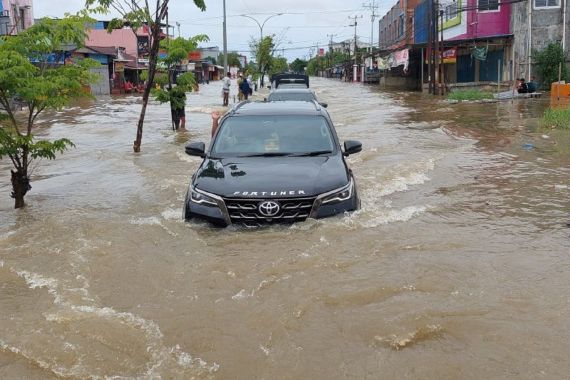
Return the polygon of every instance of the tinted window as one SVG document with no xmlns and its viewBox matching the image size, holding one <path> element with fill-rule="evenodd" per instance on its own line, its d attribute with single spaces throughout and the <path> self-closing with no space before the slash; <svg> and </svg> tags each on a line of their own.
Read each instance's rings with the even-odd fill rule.
<svg viewBox="0 0 570 380">
<path fill-rule="evenodd" d="M 334 152 L 334 141 L 327 120 L 321 116 L 302 116 L 254 116 L 230 117 L 223 122 L 212 149 L 212 155 L 239 155 L 273 153 L 303 153 L 328 150 Z"/>
<path fill-rule="evenodd" d="M 273 93 L 269 95 L 268 100 L 271 101 L 310 101 L 314 100 L 314 97 L 312 93 Z"/>
</svg>

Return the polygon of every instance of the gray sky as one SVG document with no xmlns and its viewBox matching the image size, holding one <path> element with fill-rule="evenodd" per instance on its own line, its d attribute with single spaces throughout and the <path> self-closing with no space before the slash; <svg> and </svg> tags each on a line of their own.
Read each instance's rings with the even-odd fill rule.
<svg viewBox="0 0 570 380">
<path fill-rule="evenodd" d="M 330 38 L 326 35 L 335 34 L 334 40 L 339 41 L 353 37 L 355 27 L 349 27 L 350 23 L 349 16 L 360 15 L 364 18 L 358 19 L 357 34 L 362 42 L 369 42 L 371 30 L 371 12 L 362 5 L 373 1 L 371 0 L 227 0 L 228 30 L 228 49 L 238 51 L 249 56 L 249 43 L 251 36 L 259 37 L 260 28 L 253 20 L 238 16 L 242 14 L 251 15 L 261 23 L 272 14 L 286 13 L 268 20 L 263 29 L 263 35 L 273 34 L 282 36 L 279 53 L 284 54 L 290 61 L 297 57 L 306 59 L 311 51 L 315 54 L 317 43 L 321 47 L 326 47 Z M 206 0 L 207 10 L 201 13 L 190 0 L 171 0 L 169 22 L 172 26 L 179 22 L 181 35 L 186 37 L 202 33 L 210 36 L 210 42 L 203 45 L 223 47 L 222 23 L 223 17 L 222 0 Z M 84 4 L 84 0 L 34 0 L 34 16 L 38 18 L 46 16 L 61 17 L 67 12 L 77 12 Z M 376 0 L 382 16 L 397 0 Z M 378 41 L 377 26 L 374 30 L 374 41 Z M 97 19 L 110 19 L 111 15 L 106 17 L 99 15 Z M 374 24 L 378 25 L 378 18 Z"/>
</svg>

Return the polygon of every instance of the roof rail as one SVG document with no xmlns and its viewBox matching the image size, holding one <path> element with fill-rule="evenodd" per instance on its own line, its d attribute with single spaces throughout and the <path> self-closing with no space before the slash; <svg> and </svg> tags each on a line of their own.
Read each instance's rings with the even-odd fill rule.
<svg viewBox="0 0 570 380">
<path fill-rule="evenodd" d="M 233 115 L 238 110 L 246 104 L 251 102 L 249 101 L 251 100 L 245 100 L 233 105 L 231 109 L 229 110 L 229 114 Z"/>
<path fill-rule="evenodd" d="M 315 106 L 316 110 L 320 112 L 321 110 L 321 106 L 319 102 L 315 99 L 313 99 L 312 102 Z"/>
</svg>

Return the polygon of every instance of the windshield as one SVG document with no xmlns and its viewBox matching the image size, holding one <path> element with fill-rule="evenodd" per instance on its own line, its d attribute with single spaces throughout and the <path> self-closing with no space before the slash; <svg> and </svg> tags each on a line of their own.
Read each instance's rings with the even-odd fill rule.
<svg viewBox="0 0 570 380">
<path fill-rule="evenodd" d="M 308 92 L 298 92 L 296 93 L 273 93 L 268 96 L 268 101 L 307 101 L 309 102 L 314 100 L 313 94 Z"/>
<path fill-rule="evenodd" d="M 215 156 L 224 155 L 246 156 L 251 155 L 291 155 L 307 153 L 330 153 L 334 151 L 334 141 L 327 120 L 321 116 L 307 116 L 298 115 L 294 116 L 252 116 L 230 117 L 223 123 L 214 143 L 211 154 Z"/>
</svg>

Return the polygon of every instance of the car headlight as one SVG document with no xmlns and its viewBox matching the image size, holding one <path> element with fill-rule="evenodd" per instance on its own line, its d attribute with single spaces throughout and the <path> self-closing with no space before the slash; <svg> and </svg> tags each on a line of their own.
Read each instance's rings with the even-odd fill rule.
<svg viewBox="0 0 570 380">
<path fill-rule="evenodd" d="M 354 188 L 354 183 L 352 179 L 347 185 L 343 187 L 322 195 L 321 204 L 332 204 L 342 202 L 347 200 L 351 198 L 353 194 Z"/>
<path fill-rule="evenodd" d="M 218 202 L 217 201 L 214 197 L 203 191 L 197 189 L 197 188 L 193 187 L 190 191 L 190 198 L 191 202 L 202 205 L 213 206 L 218 206 Z"/>
</svg>

